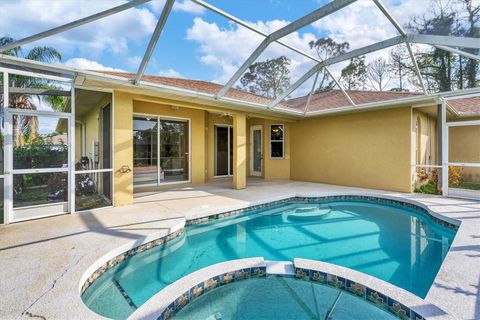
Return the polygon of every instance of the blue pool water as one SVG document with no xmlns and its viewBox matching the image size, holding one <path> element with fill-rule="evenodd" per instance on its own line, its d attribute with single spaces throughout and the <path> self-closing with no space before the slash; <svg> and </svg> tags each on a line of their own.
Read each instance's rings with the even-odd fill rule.
<svg viewBox="0 0 480 320">
<path fill-rule="evenodd" d="M 82 297 L 87 306 L 98 313 L 111 318 L 124 319 L 158 291 L 187 274 L 207 266 L 227 260 L 260 256 L 268 260 L 292 261 L 295 257 L 325 261 L 354 269 L 382 279 L 422 297 L 426 296 L 453 239 L 456 232 L 435 223 L 426 215 L 416 210 L 364 201 L 324 201 L 316 203 L 294 202 L 254 211 L 238 216 L 187 227 L 185 235 L 175 239 L 163 246 L 157 247 L 132 257 L 106 272 L 86 290 Z M 129 296 L 133 304 L 126 301 L 125 294 Z"/>
<path fill-rule="evenodd" d="M 234 319 L 239 320 L 264 319 L 280 320 L 285 319 L 321 319 L 344 320 L 364 319 L 387 320 L 399 319 L 391 314 L 364 300 L 335 288 L 316 283 L 281 277 L 270 276 L 265 278 L 251 279 L 233 283 L 216 289 L 205 294 L 188 304 L 173 317 L 179 320 L 219 319 L 226 320 Z"/>
</svg>

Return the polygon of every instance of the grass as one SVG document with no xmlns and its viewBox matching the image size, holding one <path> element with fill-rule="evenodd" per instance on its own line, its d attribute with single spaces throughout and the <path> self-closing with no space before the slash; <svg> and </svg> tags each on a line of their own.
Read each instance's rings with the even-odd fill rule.
<svg viewBox="0 0 480 320">
<path fill-rule="evenodd" d="M 432 181 L 429 181 L 429 182 L 417 188 L 415 188 L 414 192 L 419 193 L 429 194 L 433 194 L 437 195 L 441 193 L 441 192 L 438 188 L 436 183 Z"/>
<path fill-rule="evenodd" d="M 473 190 L 480 190 L 480 183 L 472 182 L 460 182 L 458 185 L 454 186 L 453 187 L 453 188 L 457 188 Z"/>
</svg>

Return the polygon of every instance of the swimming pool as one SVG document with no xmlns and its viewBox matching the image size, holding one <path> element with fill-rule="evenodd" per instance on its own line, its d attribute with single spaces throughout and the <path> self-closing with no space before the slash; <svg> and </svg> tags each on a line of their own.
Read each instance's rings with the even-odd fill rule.
<svg viewBox="0 0 480 320">
<path fill-rule="evenodd" d="M 186 227 L 185 234 L 161 246 L 136 255 L 107 271 L 84 292 L 82 298 L 86 305 L 99 314 L 112 318 L 124 319 L 147 300 L 163 288 L 191 272 L 222 261 L 250 257 L 263 257 L 267 260 L 282 260 L 292 261 L 294 257 L 325 261 L 357 270 L 389 282 L 421 297 L 425 296 L 435 277 L 455 235 L 455 231 L 436 223 L 424 212 L 408 207 L 362 200 L 320 200 L 316 202 L 291 202 L 251 211 L 241 215 Z"/>
<path fill-rule="evenodd" d="M 294 278 L 271 276 L 264 278 L 249 279 L 224 286 L 209 292 L 188 304 L 175 315 L 174 319 L 185 320 L 212 319 L 235 319 L 240 320 L 245 319 L 334 319 L 338 320 L 355 319 L 393 320 L 398 318 L 384 310 L 364 300 L 335 288 L 317 283 L 298 280 Z"/>
</svg>

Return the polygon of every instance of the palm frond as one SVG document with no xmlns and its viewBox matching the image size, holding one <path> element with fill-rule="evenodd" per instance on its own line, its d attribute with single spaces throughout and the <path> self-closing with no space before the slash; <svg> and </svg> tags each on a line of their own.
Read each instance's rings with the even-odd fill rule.
<svg viewBox="0 0 480 320">
<path fill-rule="evenodd" d="M 61 55 L 55 48 L 46 46 L 38 46 L 40 47 L 35 47 L 31 50 L 29 52 L 25 57 L 26 59 L 38 61 L 51 63 L 52 62 L 60 62 L 62 58 Z"/>
<path fill-rule="evenodd" d="M 0 52 L 2 54 L 18 57 L 20 52 L 21 52 L 21 46 Z M 7 36 L 3 37 L 0 37 L 0 47 L 10 44 L 15 42 L 16 41 L 12 38 Z"/>
</svg>

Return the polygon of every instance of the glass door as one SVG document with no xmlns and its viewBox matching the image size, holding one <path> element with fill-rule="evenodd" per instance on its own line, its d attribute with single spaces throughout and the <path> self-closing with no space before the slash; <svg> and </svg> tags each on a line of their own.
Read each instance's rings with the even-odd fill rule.
<svg viewBox="0 0 480 320">
<path fill-rule="evenodd" d="M 251 126 L 251 148 L 250 152 L 251 156 L 251 167 L 250 172 L 252 176 L 262 176 L 262 162 L 263 158 L 262 137 L 262 126 Z"/>
<path fill-rule="evenodd" d="M 166 118 L 153 115 L 135 114 L 133 120 L 133 165 L 134 187 L 142 187 L 189 182 L 190 180 L 190 122 L 188 119 L 172 118 Z"/>
<path fill-rule="evenodd" d="M 6 197 L 8 201 L 7 213 L 9 214 L 9 222 L 31 219 L 69 212 L 70 175 L 69 171 L 71 135 L 70 137 L 72 87 L 70 82 L 57 80 L 51 77 L 41 78 L 20 74 L 8 74 L 8 86 L 7 95 L 8 107 L 4 109 L 5 125 L 6 165 L 5 176 L 7 188 Z"/>
<path fill-rule="evenodd" d="M 187 120 L 169 119 L 160 118 L 160 140 L 159 145 L 160 165 L 159 167 L 160 183 L 171 182 L 183 182 L 189 180 L 189 126 Z"/>
<path fill-rule="evenodd" d="M 225 176 L 231 176 L 233 173 L 233 146 L 232 142 L 233 136 L 233 127 L 228 125 L 215 125 L 215 130 L 214 141 L 215 147 L 214 156 L 215 160 L 214 164 L 215 166 L 214 171 L 216 177 Z"/>
</svg>

